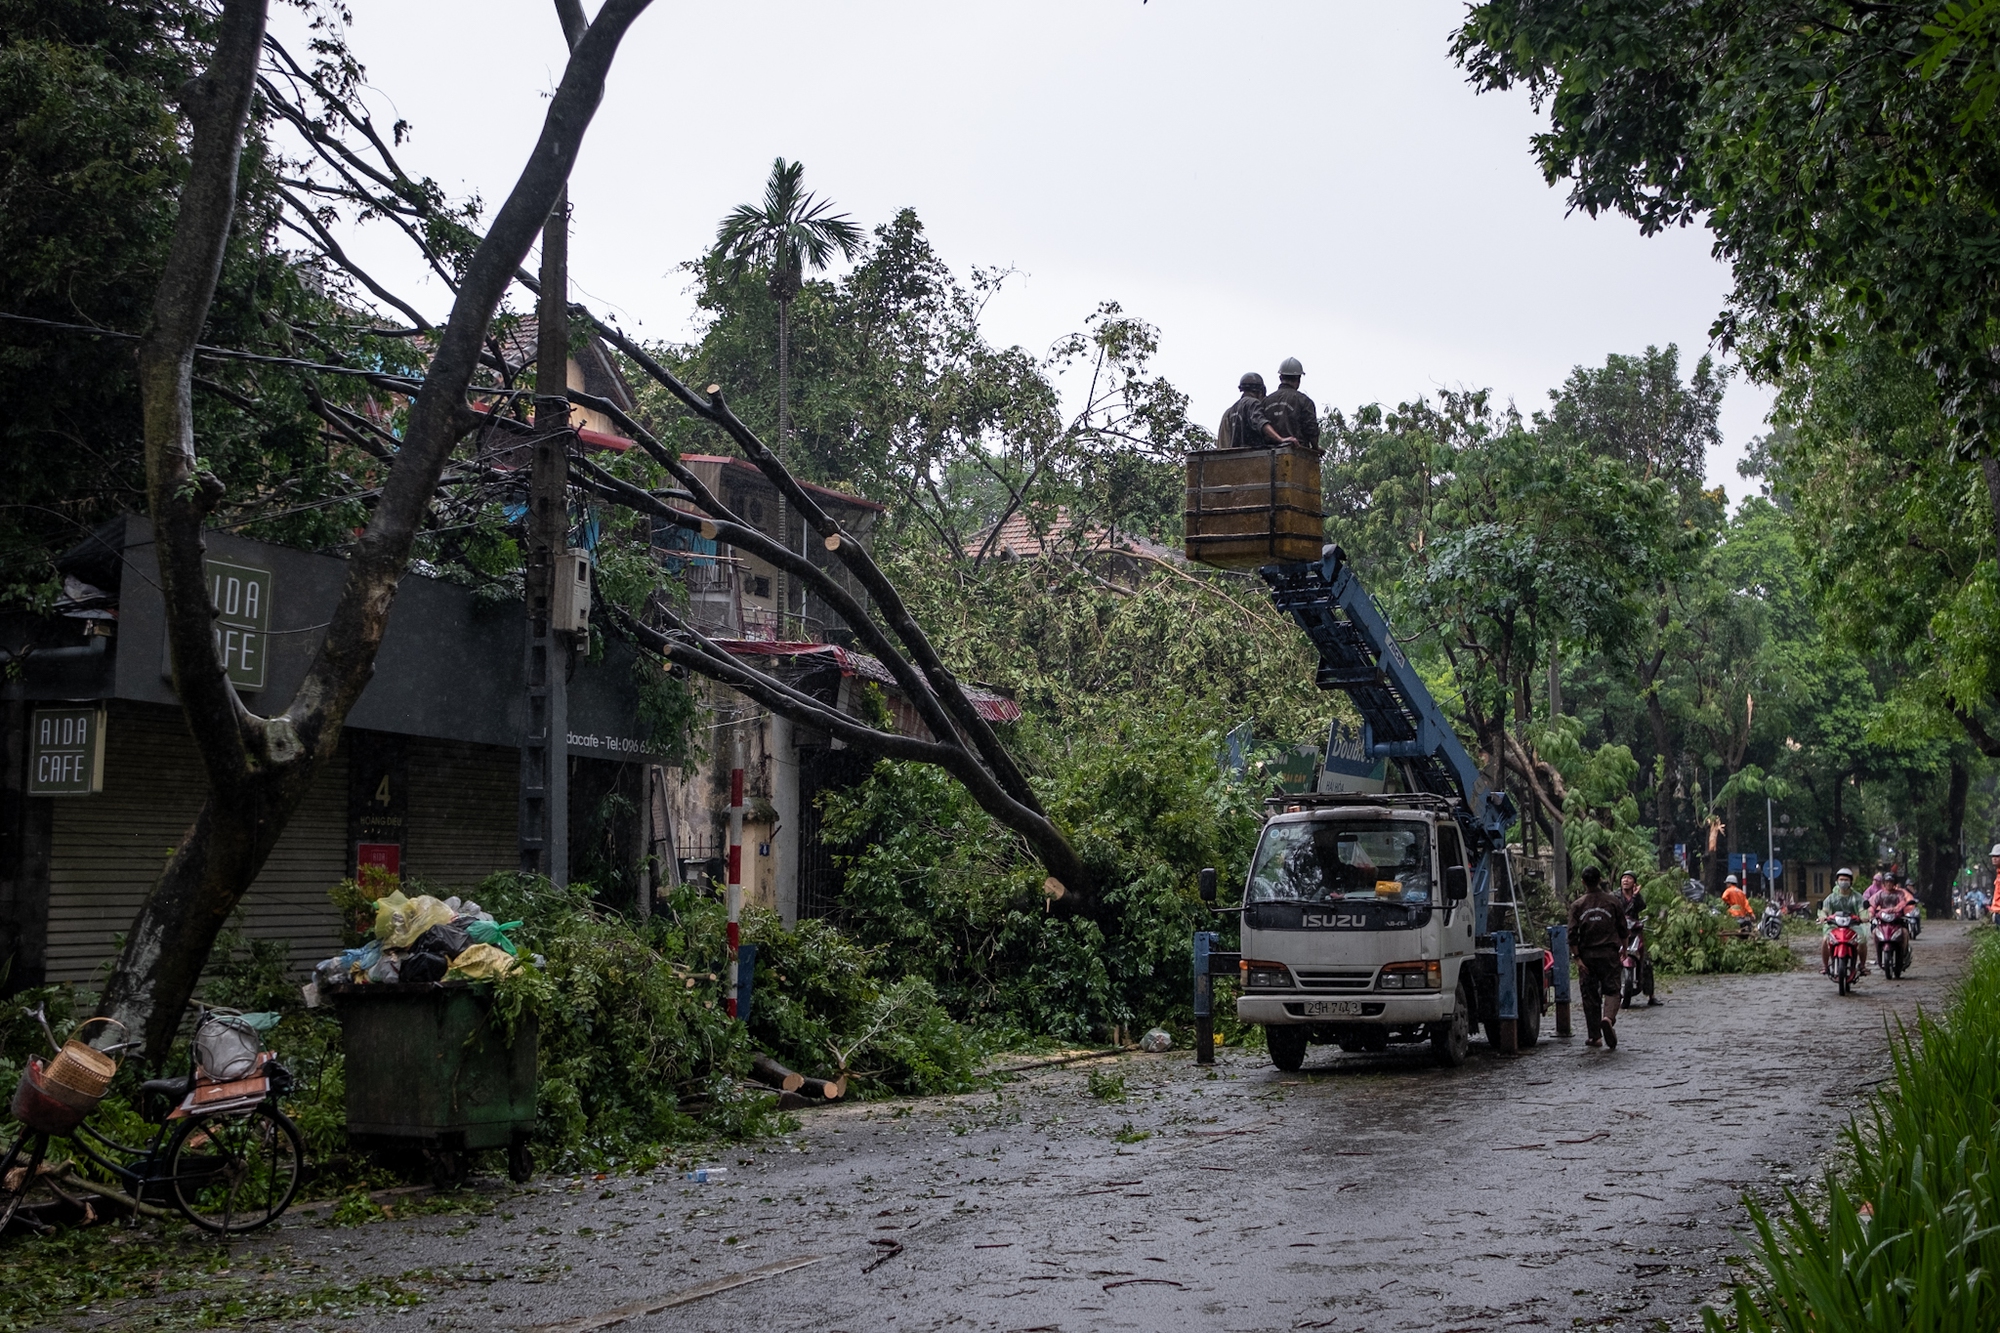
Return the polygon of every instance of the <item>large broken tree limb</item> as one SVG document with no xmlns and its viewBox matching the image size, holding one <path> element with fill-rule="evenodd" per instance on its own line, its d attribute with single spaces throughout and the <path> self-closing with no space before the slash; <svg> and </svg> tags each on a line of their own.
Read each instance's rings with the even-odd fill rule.
<svg viewBox="0 0 2000 1333">
<path fill-rule="evenodd" d="M 587 322 L 694 415 L 724 431 L 823 540 L 831 539 L 829 549 L 854 576 L 878 607 L 884 624 L 894 633 L 979 756 L 1012 797 L 1040 813 L 1039 802 L 1014 759 L 970 701 L 891 582 L 859 541 L 843 531 L 760 438 L 729 407 L 718 385 L 698 395 L 614 326 L 579 305 L 572 307 L 573 317 Z"/>
<path fill-rule="evenodd" d="M 809 584 L 855 633 L 869 652 L 883 662 L 933 735 L 950 740 L 963 734 L 939 700 L 929 680 L 919 674 L 868 613 L 866 607 L 825 570 L 734 514 L 692 470 L 639 424 L 607 400 L 572 389 L 570 400 L 606 413 L 682 484 L 707 519 L 663 504 L 654 496 L 580 459 L 586 474 L 605 498 L 755 554 Z"/>
<path fill-rule="evenodd" d="M 670 627 L 663 632 L 614 607 L 611 618 L 635 641 L 676 665 L 730 687 L 778 715 L 824 733 L 856 749 L 889 758 L 931 764 L 954 776 L 985 811 L 1024 839 L 1064 890 L 1056 905 L 1064 912 L 1090 913 L 1100 905 L 1096 881 L 1062 831 L 1041 810 L 1013 799 L 971 749 L 956 740 L 925 740 L 883 730 L 836 709 L 747 664 L 670 613 L 661 612 Z"/>
<path fill-rule="evenodd" d="M 190 402 L 195 345 L 212 299 L 234 210 L 238 168 L 265 23 L 262 0 L 226 0 L 212 64 L 183 96 L 193 132 L 174 238 L 139 361 L 148 481 L 175 684 L 203 763 L 209 791 L 199 813 L 140 907 L 102 994 L 98 1012 L 117 1017 L 141 1037 L 148 1062 L 162 1064 L 212 945 L 335 748 L 348 712 L 367 684 L 419 526 L 457 441 L 482 421 L 465 400 L 493 314 L 566 182 L 622 37 L 651 0 L 607 0 L 571 54 L 527 164 L 468 264 L 382 493 L 350 557 L 339 601 L 305 679 L 282 713 L 262 718 L 248 711 L 216 660 L 201 528 L 222 493 L 220 483 L 198 468 Z"/>
</svg>

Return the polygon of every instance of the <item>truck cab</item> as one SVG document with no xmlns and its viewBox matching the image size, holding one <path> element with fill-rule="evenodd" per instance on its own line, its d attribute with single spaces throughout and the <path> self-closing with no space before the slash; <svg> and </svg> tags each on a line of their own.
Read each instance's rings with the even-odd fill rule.
<svg viewBox="0 0 2000 1333">
<path fill-rule="evenodd" d="M 1310 1044 L 1336 1044 L 1346 1051 L 1385 1051 L 1393 1044 L 1425 1043 L 1446 1066 L 1462 1063 L 1474 1027 L 1499 1028 L 1495 938 L 1488 927 L 1525 939 L 1504 855 L 1490 858 L 1503 869 L 1494 877 L 1473 864 L 1452 804 L 1437 797 L 1413 794 L 1295 798 L 1274 804 L 1249 870 L 1242 898 L 1237 1016 L 1264 1027 L 1273 1062 L 1281 1069 L 1298 1069 Z M 1514 960 L 1518 1036 L 1524 1046 L 1538 1039 L 1543 984 L 1541 951 Z"/>
</svg>

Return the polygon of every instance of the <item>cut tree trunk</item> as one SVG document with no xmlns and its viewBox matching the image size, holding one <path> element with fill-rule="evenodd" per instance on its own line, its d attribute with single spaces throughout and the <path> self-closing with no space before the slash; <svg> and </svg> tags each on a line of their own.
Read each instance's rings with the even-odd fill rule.
<svg viewBox="0 0 2000 1333">
<path fill-rule="evenodd" d="M 817 1078 L 805 1078 L 798 1090 L 803 1096 L 825 1100 L 837 1100 L 844 1096 L 847 1083 L 847 1075 L 843 1074 L 839 1079 L 831 1081 Z"/>
<path fill-rule="evenodd" d="M 760 1053 L 752 1060 L 751 1075 L 759 1081 L 788 1093 L 797 1092 L 806 1081 L 805 1077 L 781 1065 L 771 1057 Z"/>
</svg>

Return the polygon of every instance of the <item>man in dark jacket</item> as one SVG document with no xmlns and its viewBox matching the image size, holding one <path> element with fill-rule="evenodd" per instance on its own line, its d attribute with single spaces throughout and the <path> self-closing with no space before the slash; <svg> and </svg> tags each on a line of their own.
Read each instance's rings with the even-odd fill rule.
<svg viewBox="0 0 2000 1333">
<path fill-rule="evenodd" d="M 1319 447 L 1320 432 L 1316 404 L 1298 388 L 1304 371 L 1297 358 L 1287 358 L 1279 368 L 1280 388 L 1270 393 L 1264 400 L 1265 412 L 1272 425 L 1280 434 L 1292 437 L 1302 444 L 1315 449 Z"/>
<path fill-rule="evenodd" d="M 1599 868 L 1590 865 L 1581 872 L 1584 891 L 1571 905 L 1568 922 L 1570 949 L 1578 963 L 1589 1046 L 1616 1049 L 1615 1023 L 1621 1003 L 1619 954 L 1627 935 L 1628 925 L 1623 895 L 1605 890 Z"/>
<path fill-rule="evenodd" d="M 1261 448 L 1271 444 L 1289 444 L 1298 442 L 1274 427 L 1265 407 L 1266 391 L 1262 376 L 1254 371 L 1242 375 L 1239 381 L 1240 398 L 1225 413 L 1217 432 L 1216 445 L 1218 449 Z"/>
</svg>

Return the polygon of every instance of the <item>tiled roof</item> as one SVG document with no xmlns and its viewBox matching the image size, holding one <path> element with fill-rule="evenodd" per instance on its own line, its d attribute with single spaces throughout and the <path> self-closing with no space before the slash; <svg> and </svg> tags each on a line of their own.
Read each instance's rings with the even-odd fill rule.
<svg viewBox="0 0 2000 1333">
<path fill-rule="evenodd" d="M 969 544 L 973 553 L 986 548 L 990 537 L 989 558 L 1035 559 L 1044 557 L 1055 550 L 1080 546 L 1090 553 L 1125 552 L 1159 560 L 1174 561 L 1179 559 L 1178 552 L 1130 532 L 1119 531 L 1114 534 L 1100 525 L 1093 525 L 1080 534 L 1066 509 L 1060 509 L 1040 533 L 1028 514 L 1018 511 L 1010 515 L 996 529 L 988 528 L 976 535 Z"/>
</svg>

